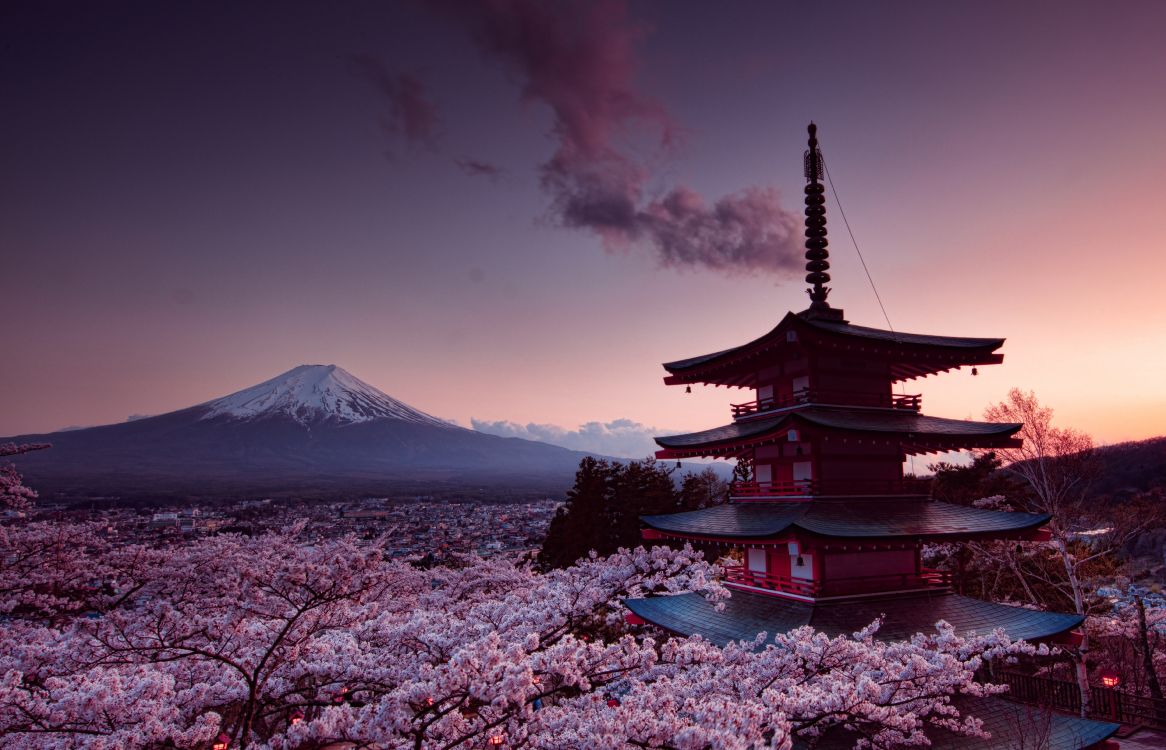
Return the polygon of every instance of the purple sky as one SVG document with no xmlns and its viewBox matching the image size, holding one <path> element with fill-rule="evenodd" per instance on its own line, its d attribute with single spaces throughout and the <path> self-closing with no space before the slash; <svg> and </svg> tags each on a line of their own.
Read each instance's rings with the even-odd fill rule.
<svg viewBox="0 0 1166 750">
<path fill-rule="evenodd" d="M 0 379 L 0 435 L 104 423 L 181 408 L 261 381 L 301 363 L 335 363 L 399 399 L 439 416 L 518 433 L 632 436 L 638 428 L 699 429 L 728 421 L 727 402 L 751 399 L 744 391 L 664 388 L 658 363 L 728 347 L 760 334 L 807 300 L 796 274 L 805 123 L 816 120 L 828 166 L 896 329 L 1007 338 L 1005 365 L 908 384 L 924 394 L 927 413 L 974 417 L 1014 385 L 1035 390 L 1065 422 L 1108 442 L 1166 433 L 1166 252 L 1166 107 L 1163 3 L 546 3 L 530 2 L 160 3 L 4 3 L 0 17 L 0 314 L 7 323 Z M 860 325 L 885 324 L 831 199 L 832 300 Z"/>
</svg>

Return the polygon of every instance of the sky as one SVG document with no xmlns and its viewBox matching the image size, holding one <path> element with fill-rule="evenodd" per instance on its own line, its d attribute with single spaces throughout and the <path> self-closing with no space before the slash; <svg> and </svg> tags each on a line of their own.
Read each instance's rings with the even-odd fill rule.
<svg viewBox="0 0 1166 750">
<path fill-rule="evenodd" d="M 834 187 L 895 330 L 1006 338 L 1004 364 L 909 382 L 929 414 L 974 419 L 1014 387 L 1034 391 L 1068 425 L 1109 443 L 1166 434 L 1166 183 L 1166 53 L 1160 44 L 1166 5 L 1157 2 L 793 3 L 452 1 L 433 2 L 48 2 L 0 5 L 0 315 L 5 322 L 0 373 L 0 434 L 43 432 L 171 411 L 231 393 L 304 363 L 335 363 L 400 400 L 468 427 L 584 445 L 641 445 L 645 434 L 702 429 L 729 422 L 728 404 L 753 398 L 742 390 L 665 388 L 660 363 L 734 346 L 768 331 L 787 311 L 805 309 L 800 218 L 805 125 L 814 120 Z M 856 324 L 887 325 L 832 195 L 828 202 L 833 302 Z"/>
</svg>

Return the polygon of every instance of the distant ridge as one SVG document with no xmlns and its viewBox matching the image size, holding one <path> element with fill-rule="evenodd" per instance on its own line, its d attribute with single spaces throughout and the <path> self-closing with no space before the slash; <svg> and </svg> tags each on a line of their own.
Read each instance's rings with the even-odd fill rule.
<svg viewBox="0 0 1166 750">
<path fill-rule="evenodd" d="M 1143 492 L 1166 487 L 1166 437 L 1157 437 L 1138 441 L 1125 442 L 1096 448 L 1096 455 L 1100 464 L 1099 479 L 1093 483 L 1091 490 L 1096 494 L 1130 493 Z"/>
<path fill-rule="evenodd" d="M 187 409 L 121 423 L 54 433 L 0 438 L 4 441 L 53 443 L 53 449 L 20 457 L 19 470 L 47 498 L 104 495 L 308 495 L 383 492 L 405 485 L 422 494 L 426 487 L 491 485 L 558 493 L 569 485 L 580 459 L 588 454 L 538 442 L 495 436 L 466 429 L 407 405 L 334 365 L 302 365 L 261 383 Z"/>
</svg>

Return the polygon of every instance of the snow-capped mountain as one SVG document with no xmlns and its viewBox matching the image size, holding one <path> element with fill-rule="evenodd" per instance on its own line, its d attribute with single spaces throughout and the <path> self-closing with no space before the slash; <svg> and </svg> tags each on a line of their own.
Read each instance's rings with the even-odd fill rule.
<svg viewBox="0 0 1166 750">
<path fill-rule="evenodd" d="M 416 409 L 384 393 L 334 365 L 303 365 L 262 383 L 186 409 L 118 424 L 47 434 L 0 438 L 0 442 L 50 442 L 53 449 L 22 456 L 18 469 L 45 496 L 176 494 L 189 495 L 301 495 L 377 493 L 408 486 L 412 494 L 427 494 L 441 486 L 502 486 L 553 491 L 568 486 L 580 459 L 586 454 L 539 442 L 495 436 L 466 429 Z"/>
<path fill-rule="evenodd" d="M 228 417 L 238 419 L 252 419 L 285 415 L 302 424 L 329 420 L 344 423 L 364 422 L 384 418 L 449 428 L 449 423 L 413 408 L 391 397 L 335 365 L 302 365 L 264 382 L 201 405 L 206 411 L 202 418 Z"/>
</svg>

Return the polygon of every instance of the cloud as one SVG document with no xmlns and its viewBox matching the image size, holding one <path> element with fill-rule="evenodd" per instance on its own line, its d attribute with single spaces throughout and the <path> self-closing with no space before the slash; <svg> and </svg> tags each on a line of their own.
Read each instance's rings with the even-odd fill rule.
<svg viewBox="0 0 1166 750">
<path fill-rule="evenodd" d="M 501 177 L 504 171 L 501 167 L 490 163 L 470 158 L 464 158 L 456 159 L 454 163 L 459 169 L 467 175 L 473 177 L 481 176 L 495 182 Z"/>
<path fill-rule="evenodd" d="M 571 431 L 558 425 L 529 423 L 525 425 L 503 420 L 499 421 L 487 421 L 471 418 L 471 424 L 476 431 L 506 437 L 514 437 L 548 443 L 571 449 L 609 456 L 625 458 L 643 458 L 654 455 L 658 447 L 652 439 L 654 435 L 669 434 L 676 431 L 646 426 L 630 419 L 617 419 L 610 422 L 588 422 Z"/>
<path fill-rule="evenodd" d="M 683 184 L 649 195 L 653 183 L 648 161 L 634 156 L 627 144 L 647 137 L 662 154 L 674 149 L 680 129 L 663 107 L 635 89 L 636 45 L 647 33 L 629 19 L 625 1 L 547 3 L 542 0 L 473 0 L 456 4 L 459 18 L 469 25 L 475 41 L 487 57 L 498 62 L 521 84 L 523 100 L 547 105 L 553 113 L 552 135 L 556 142 L 555 154 L 541 167 L 541 185 L 550 197 L 552 217 L 564 226 L 594 232 L 609 252 L 646 247 L 663 267 L 706 268 L 731 274 L 759 272 L 785 277 L 802 266 L 801 217 L 783 208 L 775 188 L 749 187 L 711 202 Z"/>
<path fill-rule="evenodd" d="M 424 84 L 414 74 L 407 72 L 391 73 L 379 59 L 365 55 L 352 55 L 351 61 L 355 68 L 371 82 L 384 97 L 388 105 L 387 115 L 381 119 L 382 128 L 391 135 L 403 137 L 409 146 L 424 145 L 432 149 L 436 149 L 439 119 L 437 107 L 427 96 Z"/>
</svg>

